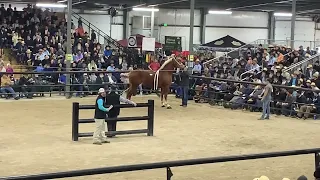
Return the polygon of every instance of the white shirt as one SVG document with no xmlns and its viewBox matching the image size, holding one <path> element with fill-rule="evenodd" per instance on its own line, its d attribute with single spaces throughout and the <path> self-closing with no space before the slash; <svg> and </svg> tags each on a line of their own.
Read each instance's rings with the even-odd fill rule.
<svg viewBox="0 0 320 180">
<path fill-rule="evenodd" d="M 109 82 L 110 83 L 114 83 L 114 80 L 113 82 L 112 76 L 108 76 Z"/>
<path fill-rule="evenodd" d="M 3 67 L 0 72 L 6 72 L 6 68 Z"/>
</svg>

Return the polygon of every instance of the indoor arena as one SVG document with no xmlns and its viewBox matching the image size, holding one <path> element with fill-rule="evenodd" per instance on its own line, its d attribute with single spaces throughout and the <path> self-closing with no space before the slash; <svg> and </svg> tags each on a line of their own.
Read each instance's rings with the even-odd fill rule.
<svg viewBox="0 0 320 180">
<path fill-rule="evenodd" d="M 0 1 L 0 179 L 8 180 L 73 179 L 143 180 L 282 180 L 297 180 L 320 179 L 320 149 L 319 143 L 320 111 L 320 1 L 310 0 L 292 0 L 286 1 L 254 0 L 118 0 L 113 2 L 104 0 L 79 0 L 17 1 Z"/>
</svg>

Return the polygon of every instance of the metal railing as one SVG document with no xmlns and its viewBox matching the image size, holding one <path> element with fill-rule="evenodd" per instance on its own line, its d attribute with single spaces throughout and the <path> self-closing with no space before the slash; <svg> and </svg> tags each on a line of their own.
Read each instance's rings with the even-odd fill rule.
<svg viewBox="0 0 320 180">
<path fill-rule="evenodd" d="M 204 65 L 211 62 L 227 56 L 232 53 L 239 51 L 239 56 L 241 56 L 241 50 L 246 47 L 251 45 L 252 46 L 255 48 L 259 46 L 260 44 L 265 48 L 269 48 L 267 47 L 271 44 L 289 47 L 291 44 L 292 40 L 288 39 L 284 40 L 264 39 L 258 39 L 254 41 L 242 46 L 238 48 L 225 53 L 225 54 L 214 58 L 206 61 L 206 62 L 203 63 Z M 320 47 L 320 41 L 313 41 L 297 40 L 293 40 L 295 43 L 296 45 L 297 43 L 296 47 L 292 47 L 293 49 L 297 48 L 302 45 L 304 47 L 309 47 L 313 50 L 315 50 L 319 45 Z"/>
<path fill-rule="evenodd" d="M 245 72 L 240 75 L 240 80 L 244 80 L 242 77 L 243 75 L 253 72 L 258 69 L 261 68 L 265 68 L 262 66 L 260 67 L 249 70 Z M 283 57 L 287 56 L 293 52 L 290 52 L 284 55 L 283 56 Z M 260 71 L 256 74 L 259 74 L 263 71 Z M 261 64 L 263 65 L 263 63 Z"/>
<path fill-rule="evenodd" d="M 261 70 L 259 69 L 261 68 L 263 68 L 259 66 L 259 67 L 249 70 L 241 74 L 239 79 L 243 81 L 244 80 L 246 80 L 242 78 L 244 74 L 245 75 L 249 73 L 251 73 L 257 70 Z M 260 72 L 262 71 L 258 71 Z"/>
<path fill-rule="evenodd" d="M 54 179 L 72 177 L 88 176 L 93 175 L 105 174 L 123 172 L 137 171 L 146 170 L 166 168 L 167 176 L 166 180 L 171 180 L 173 174 L 171 168 L 176 167 L 188 166 L 206 164 L 213 164 L 215 163 L 230 162 L 247 160 L 262 159 L 280 157 L 293 156 L 311 154 L 315 154 L 315 167 L 319 167 L 320 158 L 319 154 L 320 148 L 315 148 L 313 149 L 308 149 L 287 151 L 256 154 L 252 154 L 229 156 L 213 157 L 207 158 L 191 159 L 185 160 L 171 161 L 151 163 L 139 164 L 118 166 L 88 169 L 69 171 L 50 173 L 32 175 L 18 176 L 4 177 L 0 177 L 0 179 L 13 180 L 33 180 Z"/>
<path fill-rule="evenodd" d="M 298 68 L 302 68 L 302 71 L 305 72 L 306 70 L 307 64 L 311 62 L 309 61 L 314 61 L 315 59 L 319 60 L 320 54 L 320 53 L 318 54 L 316 54 L 312 56 L 301 61 L 294 64 L 293 64 L 286 69 L 282 71 L 285 72 L 289 72 L 289 71 L 291 72 L 297 69 Z"/>
<path fill-rule="evenodd" d="M 257 40 L 253 43 L 257 45 L 262 43 L 263 47 L 267 48 L 267 46 L 271 44 L 283 46 L 289 47 L 291 46 L 291 42 L 294 42 L 295 46 L 290 48 L 295 49 L 299 48 L 299 46 L 303 46 L 304 48 L 309 47 L 314 50 L 319 46 L 320 46 L 320 41 L 315 41 L 297 40 L 293 40 L 289 39 L 283 40 L 265 39 L 259 39 Z"/>
<path fill-rule="evenodd" d="M 106 33 L 97 27 L 81 16 L 75 12 L 73 10 L 72 15 L 72 16 L 78 20 L 81 18 L 83 25 L 86 25 L 88 29 L 88 33 L 90 36 L 93 29 L 97 34 L 97 39 L 100 44 L 104 44 L 104 48 L 107 45 L 111 46 L 113 48 L 123 48 L 123 46 L 111 37 L 111 35 L 106 34 Z M 101 43 L 100 41 L 105 41 L 109 44 L 105 44 L 105 42 Z M 99 38 L 102 37 L 102 39 Z"/>
</svg>

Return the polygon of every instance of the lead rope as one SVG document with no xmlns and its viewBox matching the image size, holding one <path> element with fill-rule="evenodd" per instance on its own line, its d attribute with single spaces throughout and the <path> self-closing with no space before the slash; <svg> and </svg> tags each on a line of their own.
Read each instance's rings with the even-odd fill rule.
<svg viewBox="0 0 320 180">
<path fill-rule="evenodd" d="M 160 69 L 156 71 L 154 78 L 154 90 L 157 91 L 158 87 L 159 75 Z"/>
</svg>

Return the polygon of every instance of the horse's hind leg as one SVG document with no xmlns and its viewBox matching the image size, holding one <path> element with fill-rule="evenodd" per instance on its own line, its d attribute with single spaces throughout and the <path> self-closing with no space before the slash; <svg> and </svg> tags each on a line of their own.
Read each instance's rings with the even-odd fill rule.
<svg viewBox="0 0 320 180">
<path fill-rule="evenodd" d="M 131 100 L 132 94 L 133 96 L 133 91 L 132 84 L 130 84 L 128 89 L 127 89 L 123 92 L 123 96 L 126 95 L 126 98 L 130 100 Z"/>
<path fill-rule="evenodd" d="M 161 102 L 162 107 L 165 107 L 166 106 L 163 99 L 164 99 L 164 95 L 162 91 L 161 92 L 161 96 L 160 94 Z"/>
</svg>

